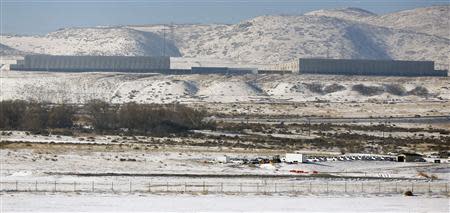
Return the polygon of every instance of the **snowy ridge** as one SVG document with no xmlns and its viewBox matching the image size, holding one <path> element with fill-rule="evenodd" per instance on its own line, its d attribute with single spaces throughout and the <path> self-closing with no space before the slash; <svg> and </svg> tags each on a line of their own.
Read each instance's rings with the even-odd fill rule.
<svg viewBox="0 0 450 213">
<path fill-rule="evenodd" d="M 16 49 L 10 47 L 6 45 L 0 44 L 0 55 L 3 56 L 17 56 L 24 55 L 25 53 Z"/>
<path fill-rule="evenodd" d="M 447 37 L 441 36 L 444 31 L 448 31 L 448 16 L 444 11 L 448 10 L 449 6 L 440 6 L 395 13 L 379 16 L 364 10 L 353 8 L 315 11 L 299 16 L 261 16 L 233 25 L 175 25 L 170 27 L 169 38 L 173 40 L 184 57 L 194 57 L 232 59 L 238 63 L 247 62 L 262 66 L 272 63 L 286 62 L 298 57 L 318 57 L 341 58 L 416 60 L 435 60 L 438 69 L 449 69 L 450 41 Z M 163 31 L 161 25 L 152 25 L 148 26 L 135 26 L 131 28 L 143 31 L 153 32 L 161 35 Z M 431 26 L 435 29 L 440 29 L 442 33 L 432 31 L 428 33 L 422 33 L 428 29 L 413 26 L 414 22 L 424 26 Z M 399 19 L 403 17 L 405 21 L 394 24 L 393 20 Z M 429 12 L 423 14 L 423 10 Z M 435 18 L 439 15 L 439 19 Z"/>
<path fill-rule="evenodd" d="M 318 100 L 334 102 L 346 102 L 353 101 L 358 102 L 371 100 L 388 101 L 434 101 L 450 100 L 450 86 L 447 81 L 434 78 L 406 78 L 384 77 L 347 76 L 284 75 L 258 76 L 188 75 L 170 76 L 146 74 L 100 73 L 50 73 L 7 71 L 2 71 L 2 89 L 0 95 L 5 100 L 12 99 L 31 100 L 56 103 L 66 102 L 71 103 L 83 103 L 92 99 L 100 99 L 117 103 L 135 102 L 139 103 L 208 102 L 218 102 L 227 103 L 247 101 L 258 102 L 277 101 L 281 100 L 295 102 L 314 101 Z M 354 87 L 361 87 L 375 91 L 367 94 L 363 93 Z"/>
<path fill-rule="evenodd" d="M 381 15 L 377 15 L 367 11 L 356 8 L 347 8 L 331 10 L 322 10 L 314 11 L 304 14 L 307 15 L 322 16 L 331 17 L 353 21 L 385 27 L 396 29 L 400 29 L 438 36 L 444 38 L 450 39 L 450 5 L 444 6 L 435 6 L 402 11 Z"/>
<path fill-rule="evenodd" d="M 330 10 L 322 10 L 312 11 L 304 14 L 304 15 L 319 16 L 324 16 L 337 18 L 350 20 L 355 21 L 360 19 L 363 18 L 373 17 L 377 16 L 377 15 L 369 11 L 358 8 L 348 7 L 350 8 L 342 8 Z"/>
<path fill-rule="evenodd" d="M 4 44 L 16 49 L 23 51 L 41 54 L 62 55 L 108 55 L 131 56 L 151 56 L 164 54 L 164 39 L 153 33 L 140 31 L 118 27 L 99 27 L 97 28 L 74 28 L 64 29 L 50 33 L 44 36 L 3 36 L 2 40 Z M 165 47 L 166 55 L 171 56 L 181 56 L 178 50 L 171 42 L 167 42 Z"/>
<path fill-rule="evenodd" d="M 163 55 L 166 48 L 166 55 L 178 57 L 212 59 L 218 61 L 211 64 L 220 65 L 220 60 L 226 62 L 225 66 L 229 66 L 229 61 L 233 61 L 237 64 L 250 64 L 254 67 L 263 67 L 268 64 L 286 62 L 301 57 L 312 57 L 409 60 L 435 60 L 437 69 L 450 69 L 450 24 L 450 5 L 414 9 L 383 15 L 379 15 L 357 8 L 348 8 L 332 10 L 319 10 L 296 16 L 262 16 L 229 25 L 224 24 L 196 25 L 183 24 L 175 25 L 155 25 L 112 27 L 80 28 L 63 29 L 44 36 L 2 36 L 2 44 L 24 52 L 66 55 L 121 55 L 138 56 Z M 178 63 L 176 67 L 190 68 L 186 63 Z M 164 33 L 167 42 L 164 46 Z"/>
</svg>

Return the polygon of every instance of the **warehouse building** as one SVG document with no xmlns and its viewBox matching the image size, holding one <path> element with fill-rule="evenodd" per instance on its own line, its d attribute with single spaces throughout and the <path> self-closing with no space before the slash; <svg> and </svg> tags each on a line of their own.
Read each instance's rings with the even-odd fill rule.
<svg viewBox="0 0 450 213">
<path fill-rule="evenodd" d="M 220 67 L 192 67 L 191 70 L 191 74 L 224 74 L 228 75 L 251 74 L 257 74 L 258 72 L 257 68 L 238 68 Z"/>
<path fill-rule="evenodd" d="M 314 74 L 337 75 L 362 75 L 385 76 L 447 76 L 447 71 L 441 70 L 434 70 L 434 61 L 411 61 L 389 60 L 376 60 L 354 59 L 333 59 L 311 58 L 301 58 L 293 62 L 273 66 L 272 69 L 284 71 L 291 69 L 293 73 L 304 74 Z"/>
<path fill-rule="evenodd" d="M 158 70 L 166 70 L 170 69 L 170 57 L 150 56 L 151 57 L 143 56 L 67 56 L 45 55 L 27 55 L 23 60 L 19 60 L 16 65 L 11 65 L 10 69 L 13 70 L 36 71 L 56 71 L 71 72 L 94 71 L 107 71 L 130 72 L 142 72 Z"/>
</svg>

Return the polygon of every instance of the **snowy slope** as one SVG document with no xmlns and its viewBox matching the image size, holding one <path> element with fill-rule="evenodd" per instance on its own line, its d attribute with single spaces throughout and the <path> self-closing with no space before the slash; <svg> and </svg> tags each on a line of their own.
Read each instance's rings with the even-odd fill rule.
<svg viewBox="0 0 450 213">
<path fill-rule="evenodd" d="M 381 15 L 377 15 L 367 11 L 356 8 L 346 8 L 330 10 L 322 10 L 314 11 L 304 14 L 307 15 L 332 17 L 353 21 L 361 22 L 374 25 L 396 29 L 400 29 L 417 32 L 438 36 L 444 38 L 450 39 L 450 5 L 445 6 L 435 6 L 402 11 Z"/>
<path fill-rule="evenodd" d="M 448 64 L 450 52 L 450 39 L 440 36 L 442 33 L 431 34 L 422 33 L 425 29 L 412 27 L 414 22 L 429 26 L 431 21 L 435 29 L 439 28 L 443 31 L 447 30 L 445 14 L 439 19 L 433 19 L 434 15 L 428 14 L 438 14 L 449 7 L 431 7 L 379 16 L 367 11 L 355 8 L 314 11 L 301 16 L 261 16 L 233 25 L 174 25 L 166 28 L 166 32 L 175 43 L 184 57 L 221 58 L 232 59 L 240 63 L 245 62 L 257 64 L 261 66 L 270 63 L 284 62 L 300 57 L 360 58 L 411 60 L 435 60 L 439 69 L 448 69 Z M 132 26 L 133 29 L 163 34 L 163 27 L 158 25 L 149 26 Z M 388 20 L 396 20 L 403 16 L 405 21 L 396 24 Z M 422 14 L 424 10 L 429 12 Z"/>
<path fill-rule="evenodd" d="M 17 56 L 25 54 L 25 53 L 16 49 L 15 49 L 3 44 L 0 44 L 0 56 Z"/>
<path fill-rule="evenodd" d="M 350 8 L 342 8 L 327 10 L 318 10 L 309 12 L 304 14 L 304 15 L 317 16 L 322 16 L 331 17 L 348 20 L 355 21 L 363 19 L 370 17 L 376 17 L 377 15 L 369 11 L 358 8 L 348 7 Z"/>
<path fill-rule="evenodd" d="M 65 55 L 113 55 L 136 56 L 142 56 L 163 55 L 164 39 L 154 33 L 138 31 L 119 27 L 99 27 L 97 28 L 74 28 L 64 29 L 50 33 L 44 36 L 3 36 L 2 41 L 4 44 L 22 51 L 42 54 Z M 166 55 L 175 56 L 180 56 L 178 49 L 170 42 L 166 42 Z"/>
<path fill-rule="evenodd" d="M 212 59 L 219 62 L 210 63 L 217 67 L 222 59 L 228 67 L 231 60 L 240 65 L 245 64 L 261 67 L 268 64 L 291 61 L 296 58 L 303 57 L 355 58 L 368 59 L 425 60 L 435 60 L 438 69 L 449 69 L 450 44 L 449 29 L 449 6 L 437 6 L 397 12 L 380 16 L 358 8 L 348 8 L 332 10 L 323 10 L 310 12 L 304 15 L 292 16 L 262 16 L 229 25 L 223 24 L 195 25 L 184 24 L 176 25 L 154 25 L 115 27 L 77 28 L 65 29 L 50 33 L 45 36 L 2 36 L 2 44 L 6 45 L 21 51 L 39 53 L 73 55 L 161 55 L 164 48 L 164 37 L 166 37 L 166 55 L 191 58 Z M 189 68 L 196 59 L 183 63 L 178 63 L 175 67 Z"/>
<path fill-rule="evenodd" d="M 83 103 L 92 99 L 100 99 L 117 103 L 135 102 L 140 103 L 205 102 L 221 102 L 226 103 L 248 101 L 263 102 L 279 100 L 297 102 L 320 100 L 335 102 L 346 102 L 353 101 L 358 102 L 371 100 L 407 102 L 411 101 L 450 100 L 450 84 L 446 78 L 409 78 L 387 77 L 347 76 L 282 75 L 240 76 L 206 75 L 181 75 L 171 76 L 147 74 L 101 73 L 50 73 L 11 71 L 3 71 L 0 78 L 2 85 L 0 92 L 0 97 L 6 100 L 13 99 L 31 100 L 58 103 L 64 102 L 75 103 Z M 378 91 L 372 94 L 364 94 L 353 88 L 360 84 Z M 395 87 L 394 93 L 388 87 Z"/>
<path fill-rule="evenodd" d="M 399 29 L 403 29 L 418 32 L 439 36 L 445 38 L 450 39 L 450 5 L 445 6 L 439 6 L 402 11 L 377 17 L 378 18 L 368 19 L 368 22 L 376 25 Z"/>
</svg>

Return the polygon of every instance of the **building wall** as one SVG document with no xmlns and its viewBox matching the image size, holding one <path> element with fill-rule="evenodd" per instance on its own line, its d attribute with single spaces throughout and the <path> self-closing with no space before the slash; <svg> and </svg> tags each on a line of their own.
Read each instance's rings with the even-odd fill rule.
<svg viewBox="0 0 450 213">
<path fill-rule="evenodd" d="M 286 63 L 284 63 L 276 64 L 264 67 L 263 70 L 281 71 L 285 71 L 294 73 L 298 73 L 299 69 L 299 60 L 294 60 L 294 61 Z"/>
<path fill-rule="evenodd" d="M 14 68 L 25 70 L 48 71 L 143 71 L 147 70 L 170 69 L 170 57 L 155 57 L 133 56 L 62 56 L 40 55 L 26 55 L 23 64 L 19 64 Z"/>
<path fill-rule="evenodd" d="M 254 73 L 255 74 L 257 73 L 257 69 L 253 68 L 238 68 L 218 67 L 192 67 L 191 70 L 191 74 L 237 74 L 250 74 Z"/>
<path fill-rule="evenodd" d="M 349 75 L 373 75 L 396 76 L 447 76 L 447 72 L 438 71 L 434 70 L 434 62 L 430 61 L 405 61 L 383 60 L 364 60 L 342 59 L 299 59 L 299 73 L 314 74 L 326 74 Z"/>
</svg>

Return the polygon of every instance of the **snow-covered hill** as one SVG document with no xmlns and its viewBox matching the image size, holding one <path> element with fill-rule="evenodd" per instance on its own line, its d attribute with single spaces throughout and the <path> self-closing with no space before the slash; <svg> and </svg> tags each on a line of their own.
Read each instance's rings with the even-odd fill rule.
<svg viewBox="0 0 450 213">
<path fill-rule="evenodd" d="M 18 50 L 10 47 L 3 44 L 0 44 L 0 55 L 5 56 L 18 56 L 26 54 L 25 52 L 21 51 Z"/>
<path fill-rule="evenodd" d="M 163 55 L 164 51 L 164 40 L 159 36 L 150 32 L 145 32 L 119 27 L 99 27 L 97 28 L 72 28 L 59 30 L 48 34 L 44 36 L 3 36 L 2 41 L 4 44 L 21 51 L 43 54 L 64 55 L 112 55 L 135 56 L 144 56 Z M 165 50 L 167 55 L 172 56 L 180 56 L 178 49 L 170 42 L 166 42 Z"/>
<path fill-rule="evenodd" d="M 439 69 L 448 69 L 448 64 L 450 52 L 450 38 L 443 36 L 448 29 L 448 11 L 450 6 L 422 8 L 379 16 L 370 12 L 355 8 L 315 11 L 299 16 L 261 16 L 233 25 L 176 25 L 166 28 L 166 32 L 175 43 L 184 57 L 203 57 L 232 59 L 236 61 L 254 63 L 262 65 L 269 63 L 285 62 L 300 57 L 360 58 L 381 59 L 416 60 L 435 60 Z M 150 26 L 132 26 L 133 29 L 152 32 L 163 35 L 163 27 L 158 25 Z M 436 31 L 430 31 L 427 35 L 427 27 L 432 27 Z"/>
<path fill-rule="evenodd" d="M 377 15 L 369 11 L 358 8 L 355 8 L 352 7 L 348 8 L 341 8 L 329 10 L 318 10 L 309 12 L 304 14 L 304 15 L 315 16 L 321 16 L 332 17 L 336 18 L 349 20 L 354 21 L 356 21 L 370 17 L 376 17 Z"/>
<path fill-rule="evenodd" d="M 438 69 L 449 69 L 450 53 L 449 18 L 449 6 L 436 6 L 434 7 L 422 8 L 383 15 L 379 15 L 357 8 L 350 8 L 331 10 L 322 10 L 310 12 L 304 15 L 292 16 L 261 16 L 230 25 L 219 24 L 201 25 L 160 25 L 63 29 L 44 36 L 2 36 L 3 44 L 21 51 L 51 54 L 78 55 L 162 55 L 164 47 L 164 36 L 166 39 L 166 55 L 206 59 L 210 58 L 236 62 L 236 64 L 250 64 L 262 67 L 268 64 L 291 61 L 296 58 L 306 57 L 415 60 L 435 60 Z M 190 67 L 180 64 L 176 67 Z"/>
<path fill-rule="evenodd" d="M 445 6 L 435 6 L 402 11 L 381 15 L 377 15 L 367 11 L 356 8 L 346 8 L 330 10 L 322 10 L 314 11 L 304 14 L 307 15 L 332 17 L 369 24 L 385 27 L 396 29 L 409 30 L 409 31 L 418 32 L 450 39 L 450 5 Z"/>
<path fill-rule="evenodd" d="M 334 102 L 364 102 L 369 100 L 402 102 L 407 101 L 450 101 L 450 83 L 444 78 L 427 77 L 419 78 L 397 77 L 348 76 L 283 75 L 235 76 L 213 75 L 176 75 L 172 76 L 147 74 L 101 73 L 62 73 L 7 71 L 1 73 L 2 89 L 0 95 L 4 100 L 13 99 L 31 100 L 58 103 L 62 102 L 77 103 L 83 103 L 92 99 L 101 99 L 115 103 L 135 102 L 139 103 L 204 102 L 265 102 L 269 101 L 276 102 L 300 102 L 320 100 Z"/>
</svg>

